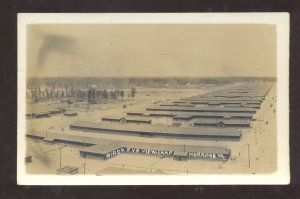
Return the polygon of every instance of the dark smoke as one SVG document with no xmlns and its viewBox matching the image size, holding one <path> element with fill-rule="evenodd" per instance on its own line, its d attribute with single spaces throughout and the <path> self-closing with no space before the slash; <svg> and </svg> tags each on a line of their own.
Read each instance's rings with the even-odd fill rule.
<svg viewBox="0 0 300 199">
<path fill-rule="evenodd" d="M 46 35 L 44 39 L 44 41 L 41 46 L 38 53 L 38 65 L 41 67 L 43 67 L 47 59 L 48 54 L 51 52 L 56 51 L 61 53 L 70 54 L 74 52 L 75 47 L 75 43 L 76 43 L 74 39 L 65 36 L 53 35 Z"/>
</svg>

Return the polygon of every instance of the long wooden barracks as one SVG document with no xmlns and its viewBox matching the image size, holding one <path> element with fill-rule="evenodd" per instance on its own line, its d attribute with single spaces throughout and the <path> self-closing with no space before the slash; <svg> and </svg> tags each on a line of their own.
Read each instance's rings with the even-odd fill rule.
<svg viewBox="0 0 300 199">
<path fill-rule="evenodd" d="M 96 156 L 105 159 L 111 158 L 122 153 L 136 153 L 148 155 L 171 156 L 179 160 L 191 158 L 208 158 L 218 160 L 229 160 L 232 150 L 222 147 L 194 146 L 186 146 L 171 144 L 152 144 L 144 142 L 115 141 L 96 138 L 95 136 L 101 134 L 112 134 L 136 136 L 148 138 L 158 137 L 163 138 L 190 139 L 198 139 L 212 141 L 239 141 L 242 137 L 242 128 L 251 128 L 251 123 L 255 118 L 255 113 L 260 107 L 272 86 L 272 83 L 261 82 L 236 85 L 223 90 L 174 101 L 157 103 L 153 107 L 149 107 L 140 112 L 127 112 L 127 117 L 121 116 L 103 117 L 101 122 L 97 122 L 77 121 L 69 126 L 70 133 L 50 133 L 45 137 L 40 138 L 50 142 L 62 142 L 88 145 L 80 150 L 80 157 Z M 152 118 L 161 118 L 167 117 L 176 123 L 182 122 L 190 124 L 190 126 L 177 126 L 159 125 L 153 124 Z M 28 136 L 37 137 L 35 135 L 28 132 Z"/>
<path fill-rule="evenodd" d="M 241 131 L 234 129 L 229 129 L 207 128 L 197 128 L 189 127 L 191 128 L 177 127 L 160 126 L 152 125 L 147 125 L 125 124 L 117 124 L 113 123 L 113 124 L 101 122 L 87 122 L 81 121 L 83 122 L 77 122 L 69 126 L 71 130 L 85 131 L 90 132 L 99 133 L 122 134 L 140 136 L 151 137 L 167 137 L 178 138 L 201 139 L 226 140 L 239 140 L 242 135 Z"/>
</svg>

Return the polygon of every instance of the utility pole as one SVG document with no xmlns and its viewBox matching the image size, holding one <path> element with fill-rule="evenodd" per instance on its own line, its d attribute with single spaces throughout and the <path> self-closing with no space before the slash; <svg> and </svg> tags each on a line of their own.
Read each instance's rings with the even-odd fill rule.
<svg viewBox="0 0 300 199">
<path fill-rule="evenodd" d="M 255 143 L 257 146 L 257 132 L 255 127 Z"/>
<path fill-rule="evenodd" d="M 84 173 L 85 175 L 86 163 L 83 164 Z"/>
<path fill-rule="evenodd" d="M 259 121 L 260 133 L 261 135 L 261 121 Z"/>
<path fill-rule="evenodd" d="M 246 145 L 248 145 L 248 165 L 250 169 L 250 149 L 249 148 L 250 148 L 249 144 Z"/>
<path fill-rule="evenodd" d="M 260 116 L 260 112 L 259 115 L 259 121 L 260 133 L 261 135 L 261 122 L 260 119 L 261 121 Z"/>
<path fill-rule="evenodd" d="M 61 168 L 61 152 L 62 148 L 58 149 L 60 150 L 60 170 Z"/>
</svg>

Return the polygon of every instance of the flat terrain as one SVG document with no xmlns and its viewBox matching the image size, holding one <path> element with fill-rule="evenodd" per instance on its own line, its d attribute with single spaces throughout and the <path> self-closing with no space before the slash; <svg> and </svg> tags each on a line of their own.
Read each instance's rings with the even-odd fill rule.
<svg viewBox="0 0 300 199">
<path fill-rule="evenodd" d="M 78 167 L 81 174 L 103 175 L 118 174 L 182 174 L 207 173 L 225 174 L 232 173 L 257 174 L 260 173 L 270 173 L 276 170 L 276 109 L 274 97 L 276 94 L 276 88 L 274 85 L 260 108 L 257 112 L 255 116 L 258 120 L 252 122 L 252 128 L 248 129 L 243 129 L 243 134 L 240 141 L 217 141 L 161 138 L 149 138 L 124 135 L 97 134 L 96 137 L 115 140 L 137 141 L 139 142 L 177 144 L 183 145 L 220 146 L 227 147 L 232 150 L 232 157 L 228 162 L 206 160 L 202 159 L 198 160 L 177 161 L 170 158 L 162 158 L 154 156 L 137 154 L 123 154 L 107 160 L 103 160 L 95 158 L 83 158 L 79 157 L 79 152 L 80 146 L 59 144 L 48 144 L 43 141 L 29 138 L 26 138 L 27 144 L 27 148 L 26 153 L 33 156 L 33 162 L 26 165 L 27 173 L 38 174 L 56 174 L 56 169 L 67 165 Z M 66 117 L 62 115 L 58 115 L 48 118 L 27 120 L 27 131 L 33 131 L 41 135 L 46 136 L 48 131 L 56 130 L 62 132 L 72 123 L 76 121 L 93 121 L 100 122 L 102 117 L 114 115 L 124 115 L 128 112 L 133 111 L 143 111 L 154 103 L 159 102 L 167 102 L 197 95 L 212 91 L 213 90 L 195 89 L 170 89 L 164 88 L 160 89 L 156 88 L 151 89 L 147 88 L 137 88 L 137 94 L 135 98 L 126 97 L 122 100 L 117 100 L 109 102 L 105 104 L 97 104 L 88 106 L 82 103 L 77 107 L 71 107 L 66 104 L 57 104 L 39 103 L 30 106 L 38 106 L 42 108 L 48 108 L 63 107 L 68 108 L 78 113 L 77 117 Z M 160 125 L 172 125 L 172 119 L 166 118 L 151 118 L 153 124 Z M 61 160 L 60 159 L 60 149 L 61 147 Z M 122 107 L 126 104 L 126 108 Z"/>
</svg>

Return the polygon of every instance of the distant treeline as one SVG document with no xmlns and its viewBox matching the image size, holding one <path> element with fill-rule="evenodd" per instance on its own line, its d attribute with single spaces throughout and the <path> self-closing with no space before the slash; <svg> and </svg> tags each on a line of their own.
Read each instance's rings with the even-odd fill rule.
<svg viewBox="0 0 300 199">
<path fill-rule="evenodd" d="M 66 87 L 87 88 L 91 87 L 106 88 L 116 88 L 121 89 L 121 88 L 144 87 L 159 87 L 180 86 L 184 86 L 210 84 L 216 85 L 223 84 L 228 84 L 236 82 L 241 82 L 264 81 L 276 81 L 276 77 L 51 77 L 35 78 L 31 77 L 33 78 L 28 78 L 27 87 L 30 89 L 35 88 L 40 86 L 53 87 Z"/>
</svg>

